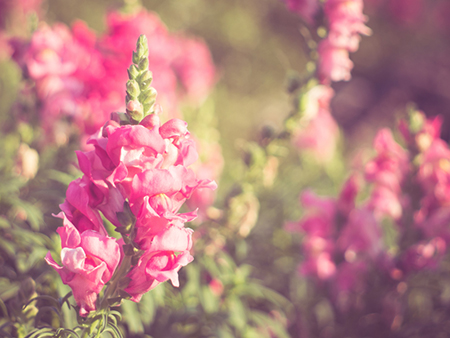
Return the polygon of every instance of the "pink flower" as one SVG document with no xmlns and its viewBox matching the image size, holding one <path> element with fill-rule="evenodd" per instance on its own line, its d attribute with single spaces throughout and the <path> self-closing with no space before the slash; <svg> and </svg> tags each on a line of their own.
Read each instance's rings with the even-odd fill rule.
<svg viewBox="0 0 450 338">
<path fill-rule="evenodd" d="M 354 63 L 349 58 L 349 52 L 354 52 L 359 48 L 360 34 L 371 35 L 371 30 L 363 24 L 368 19 L 362 14 L 363 4 L 363 0 L 328 0 L 325 4 L 324 12 L 329 22 L 329 32 L 327 37 L 319 43 L 318 50 L 319 55 L 318 70 L 318 76 L 321 83 L 328 83 L 331 81 L 348 81 L 351 77 L 350 73 Z"/>
<path fill-rule="evenodd" d="M 70 29 L 60 23 L 50 27 L 43 25 L 33 35 L 29 43 L 14 42 L 16 60 L 36 83 L 36 89 L 41 105 L 40 113 L 43 126 L 49 141 L 67 142 L 67 137 L 58 136 L 59 123 L 67 118 L 84 139 L 93 134 L 101 127 L 112 111 L 124 111 L 125 107 L 122 96 L 127 78 L 126 70 L 131 62 L 131 57 L 137 37 L 144 32 L 148 36 L 150 52 L 150 64 L 155 78 L 152 84 L 158 92 L 159 99 L 167 108 L 169 116 L 179 115 L 178 104 L 181 98 L 191 99 L 197 103 L 205 98 L 215 81 L 215 70 L 209 51 L 202 41 L 171 35 L 156 15 L 143 11 L 136 14 L 128 15 L 113 12 L 108 15 L 108 33 L 98 38 L 83 22 L 76 22 Z"/>
<path fill-rule="evenodd" d="M 132 280 L 125 290 L 132 296 L 131 301 L 139 302 L 143 294 L 152 289 L 164 281 L 171 280 L 172 284 L 177 287 L 179 286 L 178 277 L 178 272 L 181 267 L 190 263 L 193 259 L 189 252 L 192 245 L 191 235 L 193 230 L 172 226 L 153 237 L 152 243 L 144 255 L 140 258 L 138 263 L 133 268 L 127 276 Z"/>
<path fill-rule="evenodd" d="M 336 122 L 330 113 L 330 109 L 329 104 L 331 99 L 334 95 L 334 91 L 330 87 L 323 85 L 319 85 L 314 87 L 305 94 L 302 100 L 302 105 L 304 105 L 304 111 L 298 127 L 293 132 L 292 141 L 295 146 L 302 150 L 306 150 L 312 153 L 315 158 L 318 162 L 325 163 L 330 161 L 334 155 L 339 135 L 339 129 Z"/>
<path fill-rule="evenodd" d="M 300 274 L 306 276 L 315 276 L 321 280 L 326 280 L 330 278 L 335 275 L 336 271 L 336 266 L 334 262 L 331 258 L 329 253 L 323 252 L 316 256 L 311 257 L 305 261 L 300 265 L 299 270 Z"/>
<path fill-rule="evenodd" d="M 191 167 L 199 179 L 213 179 L 217 181 L 221 175 L 224 164 L 224 160 L 222 154 L 222 150 L 219 144 L 217 143 L 210 142 L 200 145 L 200 141 L 196 140 L 197 147 L 200 152 L 200 160 L 198 161 Z M 208 188 L 200 188 L 195 190 L 187 201 L 187 205 L 192 211 L 197 209 L 198 215 L 198 219 L 200 222 L 206 219 L 209 207 L 213 205 L 216 197 L 216 191 Z"/>
<path fill-rule="evenodd" d="M 328 83 L 331 81 L 337 82 L 342 80 L 347 81 L 351 79 L 351 71 L 353 67 L 353 62 L 349 58 L 349 51 L 345 48 L 339 47 L 335 47 L 328 37 L 319 43 L 318 50 L 319 55 L 320 55 L 318 67 L 318 76 L 321 83 Z"/>
<path fill-rule="evenodd" d="M 383 249 L 383 245 L 382 234 L 380 226 L 369 209 L 364 208 L 353 210 L 350 214 L 347 222 L 340 233 L 337 242 L 340 249 L 342 250 L 347 261 L 352 262 L 355 260 L 357 254 L 369 257 L 370 259 L 374 260 L 379 256 Z"/>
<path fill-rule="evenodd" d="M 66 217 L 64 213 L 60 213 L 57 217 L 64 219 L 64 226 L 60 228 L 56 231 L 60 234 L 62 247 L 61 258 L 62 267 L 56 263 L 49 252 L 45 258 L 48 264 L 54 268 L 60 275 L 63 282 L 71 287 L 75 300 L 80 308 L 79 312 L 81 316 L 85 316 L 91 311 L 96 309 L 96 299 L 105 284 L 109 281 L 118 265 L 120 258 L 120 248 L 115 239 L 91 230 L 80 232 L 74 226 Z"/>
<path fill-rule="evenodd" d="M 415 271 L 419 271 L 425 269 L 431 269 L 436 268 L 442 259 L 446 251 L 446 243 L 441 237 L 436 237 L 428 241 L 423 241 L 410 247 L 403 256 L 400 263 L 402 268 L 406 273 Z"/>
<path fill-rule="evenodd" d="M 380 219 L 385 216 L 389 216 L 399 221 L 402 214 L 403 205 L 405 198 L 402 196 L 401 187 L 409 170 L 409 165 L 408 152 L 399 145 L 393 138 L 389 129 L 382 129 L 377 134 L 374 141 L 374 147 L 377 152 L 377 156 L 366 165 L 365 172 L 366 181 L 374 183 L 374 186 L 368 206 L 373 210 L 376 216 Z"/>
</svg>

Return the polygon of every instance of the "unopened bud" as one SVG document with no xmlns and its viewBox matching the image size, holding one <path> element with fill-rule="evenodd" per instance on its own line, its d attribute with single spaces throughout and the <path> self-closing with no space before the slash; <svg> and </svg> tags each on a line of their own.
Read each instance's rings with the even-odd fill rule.
<svg viewBox="0 0 450 338">
<path fill-rule="evenodd" d="M 139 73 L 139 71 L 136 65 L 131 65 L 129 69 L 127 70 L 128 72 L 129 79 L 136 79 L 138 77 Z"/>
<path fill-rule="evenodd" d="M 126 85 L 126 89 L 127 93 L 130 97 L 135 99 L 139 96 L 140 92 L 140 89 L 138 83 L 134 80 L 129 80 Z"/>
<path fill-rule="evenodd" d="M 132 56 L 132 61 L 134 64 L 138 64 L 140 60 L 138 53 L 137 53 L 133 51 Z"/>
<path fill-rule="evenodd" d="M 141 101 L 143 105 L 149 104 L 153 104 L 154 103 L 156 99 L 157 93 L 156 89 L 152 87 L 151 87 L 144 91 L 142 92 L 140 96 L 140 101 Z"/>
<path fill-rule="evenodd" d="M 148 70 L 149 63 L 148 58 L 145 58 L 141 60 L 138 65 L 139 70 L 144 71 L 144 70 Z"/>
<path fill-rule="evenodd" d="M 129 111 L 142 111 L 142 105 L 139 101 L 135 100 L 132 100 L 128 102 L 126 108 Z"/>
<path fill-rule="evenodd" d="M 151 82 L 153 79 L 153 75 L 151 71 L 147 70 L 145 71 L 140 75 L 139 80 L 140 82 L 149 81 Z"/>
<path fill-rule="evenodd" d="M 144 57 L 147 58 L 148 56 L 148 43 L 147 39 L 145 35 L 140 35 L 137 42 L 136 49 L 137 53 L 141 59 L 142 58 Z"/>
</svg>

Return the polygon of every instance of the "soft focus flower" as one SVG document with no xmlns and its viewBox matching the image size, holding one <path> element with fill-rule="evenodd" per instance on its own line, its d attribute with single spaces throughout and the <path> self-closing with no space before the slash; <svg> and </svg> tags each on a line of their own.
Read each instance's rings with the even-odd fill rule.
<svg viewBox="0 0 450 338">
<path fill-rule="evenodd" d="M 324 85 L 318 85 L 309 90 L 304 96 L 302 100 L 302 117 L 297 128 L 293 131 L 292 140 L 293 144 L 300 149 L 310 151 L 318 162 L 325 163 L 330 161 L 334 155 L 339 135 L 339 130 L 336 122 L 330 113 L 330 101 L 335 92 L 329 87 Z"/>
<path fill-rule="evenodd" d="M 401 259 L 400 265 L 404 271 L 408 273 L 425 269 L 432 269 L 436 268 L 442 259 L 446 251 L 447 244 L 441 237 L 436 237 L 428 241 L 422 241 L 410 247 L 405 253 Z"/>
<path fill-rule="evenodd" d="M 374 184 L 369 206 L 374 212 L 379 219 L 386 215 L 398 220 L 402 214 L 402 197 L 401 187 L 409 170 L 409 163 L 408 152 L 399 145 L 393 138 L 391 132 L 387 129 L 382 129 L 377 134 L 374 141 L 374 147 L 378 155 L 366 165 L 365 172 L 365 177 L 367 181 Z"/>
<path fill-rule="evenodd" d="M 367 19 L 362 13 L 363 7 L 363 0 L 327 0 L 324 7 L 324 11 L 327 18 L 329 31 L 327 37 L 319 43 L 318 50 L 319 55 L 318 68 L 318 76 L 321 83 L 327 84 L 331 81 L 348 81 L 351 77 L 350 73 L 354 63 L 349 59 L 349 52 L 354 52 L 359 48 L 360 34 L 367 35 L 371 35 L 371 30 L 364 24 Z"/>
<path fill-rule="evenodd" d="M 56 263 L 49 252 L 45 258 L 48 264 L 54 268 L 60 275 L 63 282 L 71 287 L 75 300 L 80 308 L 79 312 L 81 316 L 85 316 L 91 311 L 96 309 L 95 303 L 98 295 L 105 284 L 109 281 L 118 265 L 120 258 L 120 248 L 115 239 L 101 234 L 95 231 L 89 230 L 80 232 L 66 217 L 63 212 L 57 216 L 64 220 L 64 226 L 57 229 L 57 231 L 60 235 L 62 248 L 61 253 L 61 259 L 62 267 Z"/>
<path fill-rule="evenodd" d="M 28 180 L 34 178 L 38 170 L 39 166 L 39 155 L 37 151 L 31 148 L 26 144 L 22 143 L 18 149 L 16 161 L 15 172 L 19 175 Z"/>
<path fill-rule="evenodd" d="M 178 105 L 181 99 L 187 98 L 196 103 L 205 98 L 215 81 L 215 70 L 209 51 L 202 41 L 170 34 L 157 16 L 149 12 L 143 11 L 133 14 L 109 13 L 107 20 L 108 27 L 107 33 L 99 37 L 82 22 L 76 22 L 70 29 L 62 24 L 56 24 L 52 27 L 42 24 L 34 33 L 28 43 L 16 39 L 12 44 L 15 49 L 14 58 L 24 69 L 26 74 L 35 81 L 38 97 L 41 102 L 40 113 L 43 127 L 49 140 L 67 140 L 58 138 L 57 121 L 71 121 L 84 140 L 97 131 L 113 111 L 124 111 L 125 107 L 122 95 L 127 78 L 126 70 L 131 62 L 131 57 L 137 37 L 143 33 L 147 34 L 149 42 L 149 61 L 155 79 L 152 84 L 159 93 L 159 101 L 164 105 L 169 116 L 179 115 Z"/>
<path fill-rule="evenodd" d="M 318 74 L 319 80 L 323 83 L 328 83 L 331 81 L 337 82 L 342 80 L 347 81 L 351 79 L 351 71 L 353 67 L 353 62 L 349 58 L 349 54 L 347 49 L 333 46 L 329 39 L 326 38 L 319 43 L 318 52 L 320 56 L 318 67 Z"/>
</svg>

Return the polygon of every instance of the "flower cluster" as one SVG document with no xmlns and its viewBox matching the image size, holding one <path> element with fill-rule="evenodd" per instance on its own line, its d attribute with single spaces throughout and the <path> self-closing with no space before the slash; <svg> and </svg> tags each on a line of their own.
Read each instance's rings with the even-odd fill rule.
<svg viewBox="0 0 450 338">
<path fill-rule="evenodd" d="M 121 111 L 125 109 L 122 94 L 122 84 L 128 79 L 125 70 L 131 62 L 130 56 L 134 46 L 130 41 L 135 41 L 142 32 L 149 37 L 150 46 L 149 62 L 157 79 L 154 84 L 160 95 L 160 102 L 165 106 L 169 116 L 174 117 L 178 114 L 178 102 L 185 97 L 198 101 L 204 98 L 214 83 L 215 71 L 209 51 L 203 42 L 179 35 L 170 34 L 156 15 L 145 11 L 133 14 L 123 14 L 112 11 L 107 18 L 107 32 L 99 37 L 82 22 L 75 22 L 71 29 L 62 24 L 56 24 L 52 27 L 42 24 L 34 33 L 29 42 L 16 39 L 11 42 L 14 47 L 14 58 L 36 84 L 37 94 L 41 106 L 40 113 L 43 127 L 48 135 L 60 143 L 66 142 L 66 133 L 61 131 L 64 120 L 76 125 L 79 131 L 86 139 L 102 126 L 111 111 Z"/>
<path fill-rule="evenodd" d="M 338 127 L 330 112 L 330 101 L 334 95 L 334 91 L 330 86 L 332 81 L 350 80 L 353 62 L 349 58 L 349 53 L 357 50 L 359 46 L 360 34 L 370 35 L 370 29 L 364 25 L 366 18 L 362 13 L 363 5 L 363 0 L 327 0 L 324 5 L 324 12 L 328 22 L 329 34 L 318 45 L 317 76 L 319 84 L 310 89 L 303 95 L 300 109 L 303 114 L 299 124 L 293 132 L 292 142 L 300 149 L 312 152 L 317 161 L 322 163 L 330 161 L 334 154 L 339 134 Z M 290 8 L 294 10 L 302 9 L 299 14 L 309 17 L 304 9 L 308 8 L 311 13 L 313 6 L 318 6 L 318 2 L 311 1 L 289 2 Z"/>
<path fill-rule="evenodd" d="M 330 86 L 322 85 L 316 85 L 303 95 L 301 103 L 302 107 L 302 116 L 299 124 L 294 130 L 292 136 L 292 143 L 300 149 L 308 151 L 312 153 L 317 161 L 323 163 L 330 161 L 333 157 L 335 152 L 337 141 L 339 137 L 339 129 L 337 124 L 330 112 L 330 100 L 334 95 L 334 91 Z"/>
<path fill-rule="evenodd" d="M 327 20 L 328 18 L 329 31 L 327 37 L 320 42 L 318 47 L 319 59 L 319 78 L 321 82 L 327 84 L 331 81 L 335 81 L 350 80 L 351 76 L 350 72 L 353 67 L 353 63 L 349 58 L 349 52 L 354 52 L 359 48 L 360 34 L 369 35 L 371 31 L 364 23 L 366 19 L 362 12 L 363 8 L 363 0 L 327 0 L 324 9 Z"/>
<path fill-rule="evenodd" d="M 156 92 L 150 85 L 152 79 L 148 69 L 148 51 L 145 38 L 139 38 L 137 52 L 132 55 L 134 63 L 129 70 L 130 79 L 127 84 L 127 108 L 133 105 L 140 106 L 141 115 L 137 120 L 134 109 L 128 109 L 126 114 L 112 114 L 112 119 L 87 141 L 95 149 L 85 152 L 77 151 L 78 163 L 83 176 L 70 183 L 59 216 L 64 219 L 64 227 L 58 230 L 62 240 L 61 262 L 63 266 L 58 266 L 48 253 L 46 260 L 60 273 L 63 282 L 71 286 L 82 316 L 96 309 L 96 298 L 102 288 L 112 277 L 117 266 L 119 271 L 116 281 L 132 300 L 138 302 L 143 294 L 169 278 L 174 286 L 178 286 L 178 270 L 193 260 L 189 252 L 192 245 L 192 230 L 185 227 L 185 222 L 193 220 L 197 212 L 179 213 L 181 206 L 196 190 L 204 188 L 215 189 L 215 182 L 208 180 L 199 180 L 189 167 L 198 157 L 194 141 L 189 138 L 187 123 L 179 119 L 173 119 L 161 124 L 153 98 Z M 102 218 L 110 222 L 123 237 L 120 241 L 109 236 Z M 123 285 L 123 277 L 128 282 Z"/>
<path fill-rule="evenodd" d="M 301 274 L 314 277 L 322 281 L 332 281 L 329 285 L 340 308 L 345 310 L 348 305 L 339 303 L 339 299 L 349 299 L 349 293 L 365 292 L 369 272 L 375 269 L 391 281 L 401 281 L 415 271 L 437 267 L 444 255 L 450 242 L 450 233 L 448 229 L 450 218 L 449 198 L 450 184 L 450 150 L 447 144 L 439 138 L 441 122 L 440 118 L 426 120 L 423 114 L 417 112 L 412 114 L 410 124 L 402 120 L 400 127 L 407 145 L 406 149 L 396 142 L 388 129 L 380 130 L 374 140 L 375 157 L 367 163 L 363 174 L 357 172 L 351 176 L 344 186 L 338 198 L 320 198 L 310 191 L 306 191 L 301 194 L 301 203 L 306 210 L 306 214 L 299 222 L 289 223 L 286 229 L 304 234 L 303 250 L 305 257 L 299 268 Z M 384 225 L 387 221 L 398 235 L 394 243 L 386 243 Z M 354 200 L 364 185 L 370 186 L 369 197 L 357 205 Z"/>
</svg>

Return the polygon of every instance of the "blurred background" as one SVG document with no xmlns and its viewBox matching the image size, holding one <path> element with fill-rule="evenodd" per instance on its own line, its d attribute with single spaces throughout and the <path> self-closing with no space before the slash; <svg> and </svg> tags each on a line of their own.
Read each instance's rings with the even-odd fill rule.
<svg viewBox="0 0 450 338">
<path fill-rule="evenodd" d="M 180 108 L 192 131 L 206 142 L 213 140 L 221 145 L 224 165 L 219 181 L 217 200 L 205 219 L 192 225 L 198 235 L 194 263 L 181 270 L 181 291 L 167 284 L 154 290 L 139 305 L 129 302 L 123 307 L 126 337 L 375 337 L 426 337 L 424 329 L 433 325 L 432 315 L 439 312 L 442 337 L 450 335 L 447 307 L 433 307 L 436 293 L 416 291 L 406 302 L 414 310 L 404 317 L 413 322 L 418 318 L 425 318 L 421 327 L 399 331 L 390 324 L 373 334 L 369 333 L 378 321 L 364 321 L 354 314 L 344 320 L 333 314 L 333 305 L 327 299 L 327 294 L 311 295 L 314 283 L 298 276 L 297 266 L 304 258 L 301 249 L 302 238 L 284 230 L 285 223 L 297 219 L 305 214 L 298 202 L 300 191 L 312 187 L 322 195 L 337 196 L 351 169 L 361 169 L 373 152 L 372 142 L 377 130 L 385 127 L 394 128 L 412 106 L 430 116 L 443 116 L 442 139 L 450 140 L 450 2 L 443 0 L 366 0 L 364 10 L 373 35 L 362 37 L 359 50 L 349 55 L 354 63 L 351 80 L 331 84 L 336 93 L 331 102 L 331 113 L 339 126 L 340 134 L 335 157 L 324 165 L 289 145 L 285 122 L 299 111 L 299 97 L 291 85 L 306 86 L 314 73 L 317 56 L 315 50 L 326 22 L 320 10 L 312 23 L 308 23 L 278 0 L 229 0 L 225 1 L 197 0 L 142 0 L 142 7 L 157 14 L 170 32 L 203 39 L 209 49 L 216 68 L 215 85 L 201 103 L 182 102 Z M 2 183 L 0 190 L 1 229 L 4 240 L 0 241 L 3 271 L 0 275 L 0 293 L 3 303 L 20 312 L 17 297 L 24 302 L 37 292 L 58 297 L 68 291 L 39 260 L 50 249 L 55 251 L 56 229 L 61 223 L 52 217 L 64 199 L 67 184 L 81 174 L 76 170 L 74 150 L 79 149 L 78 139 L 70 138 L 66 144 L 45 148 L 37 141 L 42 133 L 30 124 L 17 122 L 18 110 L 32 116 L 34 101 L 25 97 L 21 68 L 12 60 L 5 58 L 0 63 L 0 118 L 3 142 L 0 146 Z M 31 15 L 23 15 L 12 0 L 0 0 L 0 27 L 7 36 L 28 37 L 41 19 L 51 25 L 60 22 L 70 27 L 76 20 L 82 20 L 99 36 L 107 31 L 106 12 L 138 6 L 136 1 L 43 0 Z M 39 151 L 39 168 L 26 179 L 17 179 L 17 151 L 27 152 L 22 143 L 28 144 Z M 449 289 L 444 284 L 450 280 L 448 263 L 439 275 L 430 277 L 448 307 Z M 362 330 L 344 329 L 352 320 L 360 322 Z M 420 276 L 415 279 L 417 285 L 429 280 Z M 19 295 L 19 288 L 30 290 L 29 294 Z M 0 40 L 0 51 L 9 47 Z M 33 238 L 39 230 L 43 236 Z M 71 316 L 65 308 L 66 319 Z"/>
</svg>

